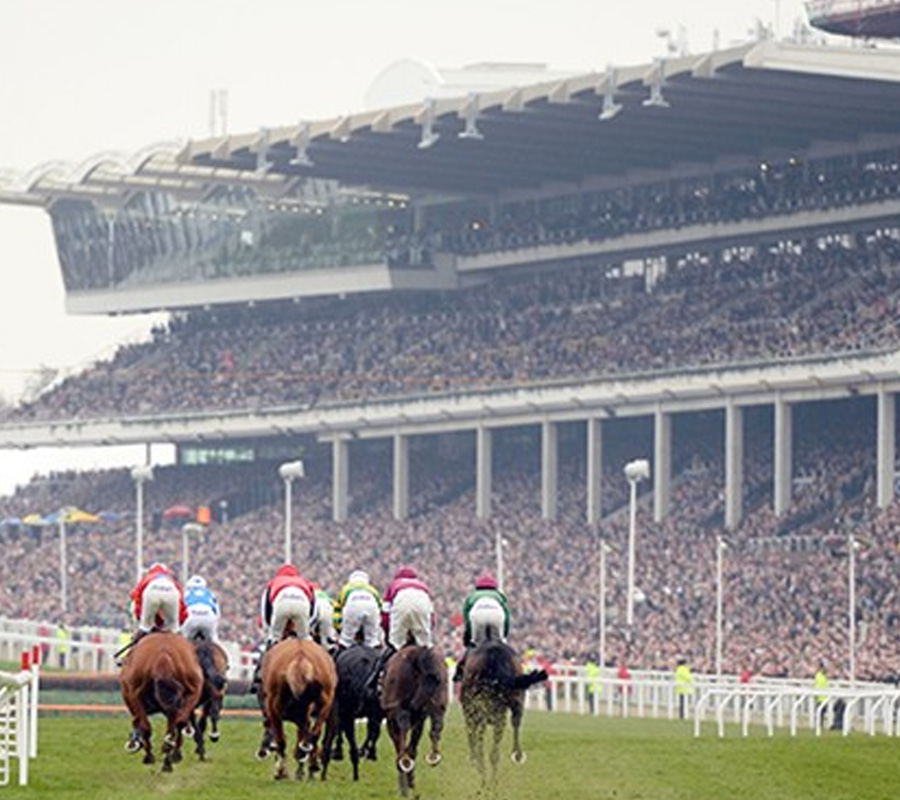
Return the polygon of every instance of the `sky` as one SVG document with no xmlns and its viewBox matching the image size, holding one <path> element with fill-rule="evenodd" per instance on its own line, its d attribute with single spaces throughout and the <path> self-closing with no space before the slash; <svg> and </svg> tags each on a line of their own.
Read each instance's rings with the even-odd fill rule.
<svg viewBox="0 0 900 800">
<path fill-rule="evenodd" d="M 151 144 L 209 136 L 209 94 L 214 89 L 228 90 L 228 132 L 237 133 L 362 111 L 365 92 L 378 73 L 397 60 L 417 57 L 443 68 L 482 62 L 539 62 L 554 68 L 587 71 L 647 62 L 666 53 L 665 30 L 694 54 L 749 39 L 759 20 L 786 34 L 803 12 L 800 0 L 346 0 L 4 0 L 0 2 L 0 168 L 24 172 L 51 160 L 77 164 L 100 152 L 132 153 Z M 49 220 L 44 210 L 0 206 L 0 397 L 12 399 L 42 366 L 69 372 L 112 353 L 117 343 L 144 337 L 157 317 L 67 317 Z M 131 450 L 0 452 L 0 496 L 39 470 L 135 463 L 144 452 Z"/>
</svg>

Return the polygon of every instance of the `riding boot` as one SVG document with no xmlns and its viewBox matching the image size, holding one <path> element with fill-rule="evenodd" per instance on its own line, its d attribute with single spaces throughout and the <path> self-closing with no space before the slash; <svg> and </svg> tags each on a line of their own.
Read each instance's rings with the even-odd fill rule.
<svg viewBox="0 0 900 800">
<path fill-rule="evenodd" d="M 272 641 L 267 641 L 260 651 L 255 666 L 249 689 L 250 693 L 259 695 L 261 690 L 262 682 L 262 669 L 264 657 L 266 653 L 272 645 Z"/>
<path fill-rule="evenodd" d="M 454 683 L 462 682 L 464 669 L 466 659 L 469 649 L 467 648 L 458 662 L 452 679 Z"/>
<path fill-rule="evenodd" d="M 365 688 L 367 692 L 373 691 L 380 695 L 381 691 L 384 670 L 389 659 L 397 650 L 389 643 L 387 643 L 380 654 L 374 670 L 366 681 Z"/>
</svg>

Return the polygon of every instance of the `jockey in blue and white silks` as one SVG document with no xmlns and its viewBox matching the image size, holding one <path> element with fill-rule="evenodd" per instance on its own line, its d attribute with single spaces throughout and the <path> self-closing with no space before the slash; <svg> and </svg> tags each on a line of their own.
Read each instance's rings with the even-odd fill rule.
<svg viewBox="0 0 900 800">
<path fill-rule="evenodd" d="M 181 632 L 187 639 L 194 640 L 218 641 L 218 628 L 220 613 L 218 601 L 214 593 L 208 588 L 206 580 L 202 576 L 194 575 L 186 583 L 185 599 L 188 615 L 182 626 Z"/>
</svg>

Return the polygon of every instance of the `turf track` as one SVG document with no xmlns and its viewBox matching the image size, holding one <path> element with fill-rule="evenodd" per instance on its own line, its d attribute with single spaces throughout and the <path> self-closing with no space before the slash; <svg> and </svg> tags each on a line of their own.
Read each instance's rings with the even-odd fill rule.
<svg viewBox="0 0 900 800">
<path fill-rule="evenodd" d="M 885 737 L 872 738 L 856 735 L 845 739 L 837 735 L 767 738 L 759 731 L 745 741 L 734 734 L 721 741 L 710 731 L 701 739 L 693 739 L 689 723 L 600 719 L 536 713 L 526 715 L 522 741 L 529 757 L 525 766 L 515 767 L 508 759 L 508 742 L 504 744 L 498 800 L 559 800 L 571 798 L 602 798 L 659 800 L 721 798 L 776 800 L 844 798 L 855 800 L 894 800 L 900 793 L 900 767 L 897 742 Z M 380 743 L 380 761 L 363 765 L 361 782 L 353 786 L 348 762 L 333 763 L 328 783 L 273 782 L 271 762 L 258 763 L 253 756 L 259 732 L 258 722 L 234 717 L 223 721 L 223 740 L 211 747 L 211 760 L 199 764 L 192 753 L 167 776 L 122 750 L 128 724 L 124 717 L 64 715 L 41 718 L 41 755 L 33 764 L 29 788 L 0 787 L 0 798 L 28 798 L 32 800 L 138 800 L 145 798 L 208 798 L 218 800 L 297 798 L 328 800 L 395 798 L 396 784 L 386 738 Z M 419 767 L 419 785 L 422 799 L 459 800 L 479 797 L 477 775 L 466 759 L 461 719 L 455 710 L 451 715 L 445 737 L 445 762 L 435 769 Z"/>
</svg>

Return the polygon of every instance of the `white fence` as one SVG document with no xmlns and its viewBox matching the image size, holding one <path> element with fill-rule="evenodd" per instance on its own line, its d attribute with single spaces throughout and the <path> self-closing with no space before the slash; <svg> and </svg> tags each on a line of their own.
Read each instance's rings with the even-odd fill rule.
<svg viewBox="0 0 900 800">
<path fill-rule="evenodd" d="M 12 761 L 17 761 L 18 784 L 25 787 L 28 783 L 30 760 L 37 757 L 37 748 L 39 680 L 39 666 L 29 664 L 30 659 L 23 661 L 23 669 L 17 673 L 0 672 L 0 786 L 9 785 L 13 776 Z"/>
</svg>

